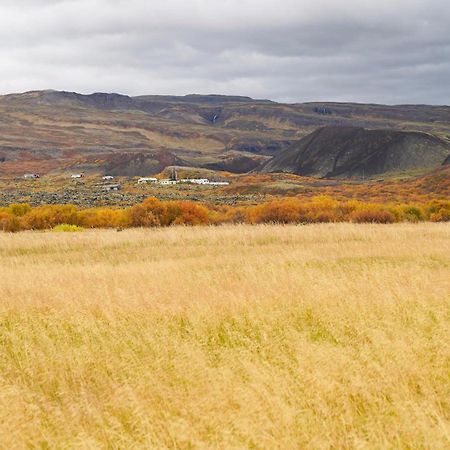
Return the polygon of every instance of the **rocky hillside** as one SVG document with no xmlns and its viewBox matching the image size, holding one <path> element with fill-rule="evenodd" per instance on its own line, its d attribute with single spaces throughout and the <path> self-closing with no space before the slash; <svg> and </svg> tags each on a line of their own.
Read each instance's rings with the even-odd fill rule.
<svg viewBox="0 0 450 450">
<path fill-rule="evenodd" d="M 443 164 L 450 153 L 450 143 L 432 135 L 421 132 L 410 132 L 390 130 L 371 130 L 355 127 L 322 127 L 301 140 L 276 156 L 262 167 L 261 172 L 287 172 L 305 176 L 324 177 L 354 177 L 369 176 L 392 172 L 406 171 L 421 168 L 434 168 Z"/>
<path fill-rule="evenodd" d="M 427 133 L 418 140 L 416 134 L 405 134 L 404 146 L 411 140 L 422 143 L 414 146 L 414 165 L 420 164 L 420 148 L 426 149 L 429 142 L 438 147 L 437 142 L 450 138 L 450 107 L 417 105 L 393 106 L 332 103 L 280 104 L 266 100 L 256 100 L 246 97 L 230 97 L 218 95 L 158 96 L 129 97 L 124 95 L 99 93 L 88 95 L 68 92 L 48 91 L 0 96 L 0 176 L 16 176 L 28 171 L 44 174 L 83 170 L 87 172 L 104 173 L 109 172 L 119 175 L 148 175 L 157 173 L 169 165 L 196 167 L 240 173 L 256 170 L 262 166 L 268 171 L 278 159 L 301 147 L 303 138 L 321 127 L 330 127 L 337 139 L 351 127 Z M 311 170 L 307 169 L 311 163 L 302 164 L 301 168 L 320 176 L 335 172 L 343 160 L 341 155 L 337 165 L 321 162 Z M 409 157 L 397 164 L 387 156 L 383 166 L 408 164 Z M 374 139 L 381 144 L 392 144 L 387 130 L 385 136 Z M 426 166 L 438 161 L 438 154 L 429 157 L 427 149 Z M 337 175 L 344 176 L 350 173 L 358 173 L 358 169 L 345 170 Z M 370 160 L 369 167 L 379 167 L 366 155 Z M 334 138 L 327 137 L 324 142 L 332 142 Z M 351 159 L 352 168 L 359 165 Z M 313 154 L 312 160 L 321 159 Z M 361 149 L 354 154 L 361 155 Z"/>
</svg>

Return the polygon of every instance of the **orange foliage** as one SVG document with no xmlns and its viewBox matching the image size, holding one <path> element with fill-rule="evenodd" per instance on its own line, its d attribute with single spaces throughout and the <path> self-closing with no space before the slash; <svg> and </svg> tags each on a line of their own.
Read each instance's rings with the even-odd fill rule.
<svg viewBox="0 0 450 450">
<path fill-rule="evenodd" d="M 166 226 L 174 224 L 199 225 L 209 223 L 209 210 L 204 206 L 191 201 L 173 201 L 163 202 L 154 197 L 150 197 L 140 204 L 133 206 L 129 211 L 129 215 L 131 226 L 137 227 Z"/>
<path fill-rule="evenodd" d="M 78 218 L 77 225 L 87 228 L 113 228 L 126 227 L 130 225 L 130 219 L 126 211 L 124 210 L 105 208 L 101 208 L 97 209 L 92 209 L 80 211 L 78 214 Z"/>
<path fill-rule="evenodd" d="M 353 212 L 350 217 L 352 222 L 359 223 L 380 223 L 384 224 L 396 222 L 396 217 L 392 212 L 378 208 L 364 208 Z"/>
<path fill-rule="evenodd" d="M 30 209 L 30 211 L 21 217 L 22 229 L 38 230 L 49 229 L 59 224 L 65 224 L 78 225 L 78 213 L 77 208 L 73 205 L 47 205 Z"/>
<path fill-rule="evenodd" d="M 285 199 L 277 200 L 267 203 L 259 205 L 250 209 L 247 216 L 250 223 L 297 223 L 301 222 L 303 209 L 302 204 L 297 198 L 287 198 Z"/>
<path fill-rule="evenodd" d="M 11 232 L 23 230 L 38 230 L 49 229 L 62 224 L 77 225 L 85 228 L 136 227 L 148 227 L 178 225 L 199 225 L 229 223 L 247 223 L 251 224 L 268 223 L 296 223 L 300 224 L 324 222 L 338 222 L 349 221 L 357 223 L 391 223 L 404 221 L 417 222 L 425 220 L 436 221 L 450 221 L 450 201 L 436 200 L 423 204 L 403 204 L 397 205 L 370 203 L 355 201 L 338 201 L 325 195 L 303 200 L 297 197 L 288 197 L 253 206 L 212 206 L 190 201 L 162 201 L 154 197 L 149 198 L 139 204 L 127 209 L 98 208 L 79 210 L 73 205 L 49 205 L 32 208 L 28 205 L 12 205 L 7 208 L 0 208 L 0 230 Z"/>
</svg>

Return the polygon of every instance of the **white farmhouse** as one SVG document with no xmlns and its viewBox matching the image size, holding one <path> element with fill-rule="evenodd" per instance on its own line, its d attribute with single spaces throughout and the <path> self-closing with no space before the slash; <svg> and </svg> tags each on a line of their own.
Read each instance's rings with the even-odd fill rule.
<svg viewBox="0 0 450 450">
<path fill-rule="evenodd" d="M 213 181 L 209 182 L 209 185 L 216 186 L 226 186 L 230 184 L 229 182 L 225 181 Z"/>
<path fill-rule="evenodd" d="M 104 176 L 101 178 L 106 181 L 110 181 L 114 179 L 114 176 L 108 175 Z"/>
<path fill-rule="evenodd" d="M 138 180 L 138 184 L 144 184 L 153 183 L 157 183 L 158 181 L 158 179 L 157 178 L 147 177 L 143 177 Z"/>
<path fill-rule="evenodd" d="M 201 179 L 194 179 L 191 181 L 195 184 L 197 184 L 204 185 L 209 184 L 209 180 L 207 179 L 199 178 Z"/>
<path fill-rule="evenodd" d="M 120 191 L 121 189 L 121 185 L 117 184 L 109 184 L 111 185 L 106 185 L 102 187 L 103 190 L 108 192 L 111 191 Z"/>
<path fill-rule="evenodd" d="M 80 174 L 72 174 L 71 177 L 73 179 L 79 179 L 84 177 L 84 174 L 82 173 L 78 173 Z"/>
<path fill-rule="evenodd" d="M 183 183 L 187 183 L 196 184 L 205 185 L 210 183 L 208 179 L 200 178 L 193 178 L 189 179 L 185 179 L 179 180 Z"/>
<path fill-rule="evenodd" d="M 35 173 L 26 173 L 28 174 L 24 174 L 23 177 L 25 179 L 36 179 L 40 178 L 40 175 Z"/>
<path fill-rule="evenodd" d="M 167 179 L 163 179 L 158 182 L 162 185 L 173 185 L 177 184 L 177 181 L 175 180 Z"/>
</svg>

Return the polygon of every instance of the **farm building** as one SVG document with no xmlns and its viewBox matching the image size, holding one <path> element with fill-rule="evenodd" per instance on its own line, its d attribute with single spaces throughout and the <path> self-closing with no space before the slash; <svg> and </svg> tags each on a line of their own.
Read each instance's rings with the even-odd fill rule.
<svg viewBox="0 0 450 450">
<path fill-rule="evenodd" d="M 118 184 L 109 184 L 111 185 L 107 185 L 103 186 L 103 190 L 108 192 L 113 191 L 117 191 L 121 190 L 121 186 Z"/>
<path fill-rule="evenodd" d="M 225 186 L 230 184 L 229 182 L 225 181 L 210 181 L 209 179 L 199 178 L 194 178 L 190 179 L 184 179 L 180 180 L 180 182 L 185 183 L 202 185 L 221 186 Z"/>
<path fill-rule="evenodd" d="M 24 174 L 23 177 L 25 179 L 36 179 L 40 178 L 40 175 L 35 173 L 26 173 L 28 174 Z"/>
<path fill-rule="evenodd" d="M 106 175 L 102 177 L 102 180 L 109 181 L 113 180 L 114 178 L 115 177 L 110 175 Z"/>
<path fill-rule="evenodd" d="M 158 181 L 158 179 L 157 178 L 149 177 L 143 177 L 138 180 L 138 184 L 146 184 L 157 183 Z"/>
<path fill-rule="evenodd" d="M 179 180 L 183 183 L 200 184 L 204 185 L 205 184 L 209 184 L 209 180 L 208 179 L 198 178 L 194 178 L 192 179 L 185 179 Z"/>
<path fill-rule="evenodd" d="M 230 184 L 229 182 L 225 181 L 211 181 L 210 180 L 209 185 L 216 186 L 226 186 Z"/>
<path fill-rule="evenodd" d="M 78 173 L 80 174 L 72 174 L 71 177 L 73 179 L 79 179 L 84 177 L 84 174 L 82 173 Z"/>
<path fill-rule="evenodd" d="M 162 181 L 161 179 L 159 183 L 162 185 L 173 185 L 177 184 L 177 181 L 176 180 L 168 179 L 163 179 Z"/>
</svg>

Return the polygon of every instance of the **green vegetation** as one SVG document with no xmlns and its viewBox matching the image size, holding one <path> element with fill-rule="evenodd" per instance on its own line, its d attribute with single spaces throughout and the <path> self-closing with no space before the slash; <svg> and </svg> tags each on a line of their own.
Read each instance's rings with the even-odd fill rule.
<svg viewBox="0 0 450 450">
<path fill-rule="evenodd" d="M 54 232 L 80 232 L 84 231 L 84 228 L 81 227 L 76 225 L 66 224 L 59 224 L 61 225 L 57 225 L 51 230 Z"/>
</svg>

